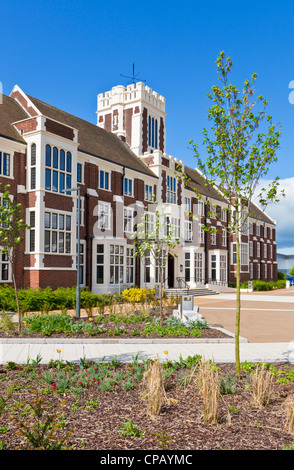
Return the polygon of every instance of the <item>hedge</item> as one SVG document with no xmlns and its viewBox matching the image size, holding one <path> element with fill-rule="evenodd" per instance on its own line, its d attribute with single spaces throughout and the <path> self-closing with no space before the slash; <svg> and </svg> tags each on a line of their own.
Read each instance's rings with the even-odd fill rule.
<svg viewBox="0 0 294 470">
<path fill-rule="evenodd" d="M 285 288 L 286 286 L 286 280 L 280 280 L 267 282 L 259 280 L 254 280 L 253 283 L 253 289 L 256 291 L 267 291 L 280 288 Z M 248 287 L 248 281 L 245 281 L 245 282 L 241 284 L 241 288 L 243 289 L 247 289 Z"/>
</svg>

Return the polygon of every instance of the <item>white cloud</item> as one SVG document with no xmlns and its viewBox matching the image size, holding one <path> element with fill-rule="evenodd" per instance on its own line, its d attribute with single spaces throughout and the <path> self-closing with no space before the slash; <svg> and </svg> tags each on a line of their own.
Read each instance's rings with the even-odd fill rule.
<svg viewBox="0 0 294 470">
<path fill-rule="evenodd" d="M 276 230 L 277 252 L 285 254 L 294 254 L 294 177 L 279 180 L 279 189 L 285 191 L 285 197 L 281 197 L 280 202 L 268 206 L 265 211 L 270 217 L 276 221 Z M 260 187 L 264 187 L 270 181 L 260 181 Z"/>
</svg>

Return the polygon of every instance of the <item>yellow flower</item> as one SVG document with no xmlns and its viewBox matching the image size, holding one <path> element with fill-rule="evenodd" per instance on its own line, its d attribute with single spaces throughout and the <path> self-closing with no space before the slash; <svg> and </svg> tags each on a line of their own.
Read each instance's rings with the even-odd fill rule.
<svg viewBox="0 0 294 470">
<path fill-rule="evenodd" d="M 61 352 L 61 349 L 56 349 L 56 352 L 59 353 Z"/>
<path fill-rule="evenodd" d="M 164 354 L 166 354 L 167 356 L 168 353 L 167 349 L 166 351 L 165 349 Z"/>
<path fill-rule="evenodd" d="M 90 322 L 93 321 L 92 317 L 89 317 L 89 320 Z"/>
</svg>

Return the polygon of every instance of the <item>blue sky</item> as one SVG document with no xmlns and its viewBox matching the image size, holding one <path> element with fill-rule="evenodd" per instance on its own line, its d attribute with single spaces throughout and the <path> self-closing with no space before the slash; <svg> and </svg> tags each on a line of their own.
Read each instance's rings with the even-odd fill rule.
<svg viewBox="0 0 294 470">
<path fill-rule="evenodd" d="M 155 91 L 166 97 L 167 152 L 195 168 L 196 162 L 188 143 L 192 137 L 196 143 L 202 143 L 202 128 L 208 126 L 207 113 L 210 103 L 206 95 L 217 81 L 215 61 L 221 49 L 231 58 L 234 64 L 231 76 L 232 82 L 241 89 L 242 85 L 255 71 L 258 75 L 257 89 L 269 102 L 268 112 L 272 115 L 274 122 L 282 122 L 281 146 L 278 152 L 278 162 L 272 166 L 268 178 L 281 177 L 281 187 L 286 189 L 287 197 L 277 206 L 268 207 L 267 212 L 278 222 L 278 252 L 294 252 L 293 230 L 294 226 L 294 204 L 291 200 L 294 188 L 294 104 L 289 103 L 290 83 L 294 78 L 294 61 L 293 30 L 294 10 L 292 2 L 249 1 L 245 2 L 193 1 L 172 2 L 150 0 L 146 2 L 116 0 L 108 3 L 99 1 L 12 1 L 1 0 L 1 48 L 0 79 L 5 94 L 9 94 L 16 83 L 27 93 L 96 124 L 97 94 L 106 91 L 119 84 L 127 84 L 128 80 L 120 75 L 131 75 L 134 62 L 136 72 Z"/>
</svg>

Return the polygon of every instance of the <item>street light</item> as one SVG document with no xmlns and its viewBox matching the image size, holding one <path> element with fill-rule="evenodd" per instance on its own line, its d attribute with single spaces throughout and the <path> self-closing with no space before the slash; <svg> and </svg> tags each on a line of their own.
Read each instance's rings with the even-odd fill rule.
<svg viewBox="0 0 294 470">
<path fill-rule="evenodd" d="M 75 191 L 77 191 L 78 195 L 78 237 L 77 262 L 77 277 L 76 298 L 76 314 L 77 318 L 80 318 L 80 216 L 81 212 L 80 203 L 80 190 L 81 188 L 79 186 L 75 188 L 68 188 L 63 190 L 64 193 Z"/>
</svg>

